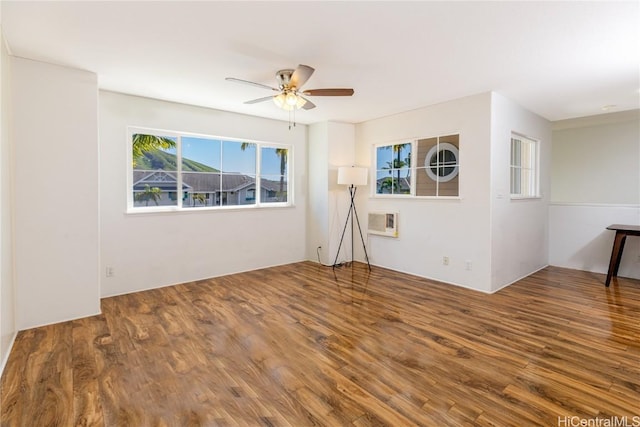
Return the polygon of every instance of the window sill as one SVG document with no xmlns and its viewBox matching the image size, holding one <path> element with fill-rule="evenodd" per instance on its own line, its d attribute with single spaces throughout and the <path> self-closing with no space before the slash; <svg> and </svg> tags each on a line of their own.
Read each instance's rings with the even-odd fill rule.
<svg viewBox="0 0 640 427">
<path fill-rule="evenodd" d="M 381 199 L 388 200 L 423 200 L 444 201 L 451 200 L 455 201 L 464 199 L 460 196 L 423 196 L 401 195 L 376 195 L 368 197 L 371 200 Z"/>
<path fill-rule="evenodd" d="M 510 200 L 515 201 L 538 200 L 540 200 L 544 197 L 540 196 L 532 196 L 528 197 L 522 196 L 512 196 L 514 195 L 510 196 Z"/>
<path fill-rule="evenodd" d="M 295 208 L 295 204 L 277 203 L 257 206 L 255 205 L 246 206 L 239 205 L 216 207 L 204 207 L 182 208 L 173 207 L 169 206 L 165 207 L 133 208 L 129 208 L 125 211 L 125 215 L 131 215 L 160 214 L 164 215 L 169 214 L 178 214 L 198 212 L 218 212 L 241 211 L 245 211 L 269 209 L 278 209 Z"/>
</svg>

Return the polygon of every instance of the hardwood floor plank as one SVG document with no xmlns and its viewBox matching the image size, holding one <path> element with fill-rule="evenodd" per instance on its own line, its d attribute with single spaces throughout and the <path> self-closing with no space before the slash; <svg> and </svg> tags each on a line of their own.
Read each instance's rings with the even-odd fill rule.
<svg viewBox="0 0 640 427">
<path fill-rule="evenodd" d="M 640 416 L 640 281 L 618 277 L 608 289 L 602 286 L 603 275 L 549 267 L 494 294 L 489 295 L 379 268 L 370 272 L 361 264 L 335 270 L 304 262 L 103 299 L 101 315 L 19 332 L 0 384 L 0 425 L 5 426 L 397 426 L 557 426 L 558 417 Z"/>
<path fill-rule="evenodd" d="M 17 352 L 27 357 L 20 360 L 12 359 L 23 366 L 19 383 L 19 388 L 7 390 L 3 384 L 0 390 L 2 400 L 2 413 L 5 413 L 5 395 L 8 404 L 7 409 L 11 411 L 8 415 L 10 422 L 6 425 L 25 426 L 41 425 L 52 426 L 65 426 L 73 424 L 73 386 L 71 322 L 67 322 L 39 328 L 26 333 L 15 342 L 25 344 L 26 350 Z M 5 425 L 4 414 L 2 418 L 3 425 Z M 21 408 L 16 408 L 19 401 Z"/>
<path fill-rule="evenodd" d="M 93 349 L 96 332 L 92 327 L 93 321 L 89 318 L 72 321 L 72 335 L 73 347 L 72 351 L 73 369 L 73 402 L 74 426 L 104 426 L 104 421 L 98 379 L 99 374 Z"/>
</svg>

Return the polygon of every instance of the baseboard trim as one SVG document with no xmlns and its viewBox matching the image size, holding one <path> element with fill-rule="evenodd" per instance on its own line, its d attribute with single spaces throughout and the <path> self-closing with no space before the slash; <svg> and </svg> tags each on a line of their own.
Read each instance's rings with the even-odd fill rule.
<svg viewBox="0 0 640 427">
<path fill-rule="evenodd" d="M 640 204 L 624 204 L 588 203 L 564 202 L 559 201 L 557 202 L 550 202 L 549 206 L 575 207 L 605 208 L 621 208 L 640 209 Z"/>
<path fill-rule="evenodd" d="M 516 279 L 503 285 L 496 289 L 491 291 L 490 294 L 493 294 L 505 288 L 538 272 L 550 266 L 547 264 L 543 266 Z"/>
<path fill-rule="evenodd" d="M 18 332 L 14 332 L 9 344 L 6 354 L 0 362 L 0 376 L 2 376 L 5 367 L 7 363 L 13 347 L 16 339 L 17 337 Z"/>
</svg>

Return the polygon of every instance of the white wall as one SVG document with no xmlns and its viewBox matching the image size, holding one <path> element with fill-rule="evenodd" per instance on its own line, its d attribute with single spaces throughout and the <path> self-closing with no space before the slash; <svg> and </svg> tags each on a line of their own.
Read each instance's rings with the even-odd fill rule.
<svg viewBox="0 0 640 427">
<path fill-rule="evenodd" d="M 19 330 L 99 313 L 98 261 L 99 257 L 98 204 L 97 76 L 92 73 L 13 57 L 11 61 L 12 105 L 12 134 L 14 153 L 14 218 L 16 301 L 17 326 Z"/>
<path fill-rule="evenodd" d="M 300 261 L 305 259 L 306 207 L 306 126 L 298 126 L 289 131 L 285 122 L 108 92 L 100 92 L 100 146 L 101 288 L 102 296 L 109 296 Z M 290 143 L 294 145 L 294 207 L 181 212 L 146 214 L 126 214 L 127 187 L 126 180 L 128 143 L 126 138 L 128 125 L 271 142 Z M 114 276 L 106 278 L 104 273 L 107 266 L 113 267 Z"/>
<path fill-rule="evenodd" d="M 551 191 L 551 199 L 552 203 L 617 204 L 640 204 L 640 110 L 629 111 L 555 122 L 553 129 L 553 159 L 551 173 L 553 184 Z"/>
<path fill-rule="evenodd" d="M 605 228 L 612 224 L 633 224 L 640 225 L 640 207 L 631 205 L 609 205 L 565 204 L 556 203 L 551 205 L 549 210 L 550 264 L 563 267 L 607 274 L 615 232 Z M 629 236 L 626 240 L 618 276 L 640 279 L 640 237 Z"/>
<path fill-rule="evenodd" d="M 358 235 L 357 226 L 354 222 L 353 243 L 351 238 L 351 220 L 345 225 L 350 206 L 350 198 L 347 186 L 337 184 L 338 168 L 346 166 L 369 166 L 357 164 L 355 157 L 355 125 L 345 123 L 329 122 L 329 146 L 328 164 L 329 172 L 328 179 L 329 201 L 329 252 L 330 257 L 329 264 L 344 262 L 352 260 L 352 242 L 353 247 L 353 259 L 365 261 L 361 252 L 362 244 Z M 368 193 L 368 187 L 363 186 L 356 189 L 356 193 Z M 340 247 L 340 241 L 344 230 L 344 237 Z"/>
<path fill-rule="evenodd" d="M 351 260 L 351 228 L 348 224 L 342 246 L 339 245 L 350 203 L 347 187 L 337 185 L 337 173 L 339 166 L 355 166 L 355 126 L 351 124 L 332 122 L 322 122 L 309 126 L 309 148 L 308 165 L 309 183 L 308 188 L 309 214 L 307 220 L 307 258 L 318 262 L 318 254 L 317 247 L 322 246 L 320 253 L 320 263 L 331 266 L 336 260 L 336 255 L 339 249 L 340 253 L 337 259 L 338 263 Z M 354 237 L 356 250 L 360 245 L 359 240 Z M 359 191 L 368 191 L 363 186 Z M 361 258 L 354 253 L 355 260 Z"/>
<path fill-rule="evenodd" d="M 500 94 L 492 93 L 491 145 L 491 276 L 491 288 L 495 291 L 546 266 L 548 262 L 548 207 L 550 188 L 550 172 L 552 139 L 550 122 L 526 110 Z M 512 131 L 539 140 L 540 154 L 540 187 L 541 199 L 510 200 L 510 141 Z"/>
<path fill-rule="evenodd" d="M 15 307 L 13 272 L 13 255 L 11 189 L 11 152 L 9 126 L 10 122 L 10 77 L 9 58 L 1 28 L 0 29 L 0 375 L 4 367 L 16 335 L 15 316 Z"/>
<path fill-rule="evenodd" d="M 307 199 L 308 206 L 306 223 L 307 237 L 306 247 L 307 259 L 318 261 L 317 247 L 322 246 L 319 255 L 321 264 L 330 264 L 333 260 L 330 253 L 329 226 L 329 198 L 328 185 L 329 179 L 328 158 L 329 154 L 328 143 L 328 122 L 311 124 L 308 128 L 308 141 L 307 170 L 308 176 Z"/>
<path fill-rule="evenodd" d="M 602 273 L 607 272 L 615 232 L 606 230 L 607 226 L 615 223 L 640 225 L 640 109 L 555 122 L 553 133 L 551 204 L 549 211 L 550 264 L 558 266 Z M 628 237 L 618 275 L 640 279 L 640 238 Z"/>
<path fill-rule="evenodd" d="M 459 133 L 460 137 L 460 198 L 452 200 L 383 198 L 359 196 L 358 201 L 360 214 L 365 226 L 367 211 L 399 211 L 399 235 L 397 239 L 372 235 L 368 237 L 369 256 L 373 264 L 486 292 L 491 292 L 490 245 L 490 148 L 491 93 L 485 93 L 362 123 L 356 126 L 356 160 L 361 165 L 373 165 L 373 144 Z M 451 262 L 448 266 L 443 266 L 443 256 L 448 256 Z M 472 271 L 464 269 L 467 261 L 472 263 Z"/>
</svg>

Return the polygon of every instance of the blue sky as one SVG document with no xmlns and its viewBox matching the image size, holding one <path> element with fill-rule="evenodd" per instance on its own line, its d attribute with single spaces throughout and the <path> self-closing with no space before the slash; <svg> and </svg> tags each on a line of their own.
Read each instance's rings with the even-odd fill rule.
<svg viewBox="0 0 640 427">
<path fill-rule="evenodd" d="M 182 137 L 182 157 L 190 159 L 225 172 L 236 172 L 249 175 L 255 175 L 256 171 L 255 163 L 256 155 L 256 144 L 249 144 L 243 151 L 241 148 L 241 143 L 236 141 L 231 141 L 199 138 L 195 137 Z M 280 157 L 275 153 L 275 148 L 267 147 L 262 147 L 262 160 L 261 171 L 262 175 L 280 175 Z"/>
<path fill-rule="evenodd" d="M 377 161 L 376 166 L 376 178 L 377 180 L 388 177 L 397 178 L 395 177 L 408 178 L 411 171 L 408 164 L 399 170 L 399 175 L 398 174 L 398 168 L 392 171 L 390 168 L 394 163 L 394 159 L 397 159 L 398 152 L 396 151 L 396 147 L 400 147 L 400 160 L 405 161 L 410 155 L 412 147 L 410 143 L 381 146 L 376 149 L 376 157 Z"/>
</svg>

